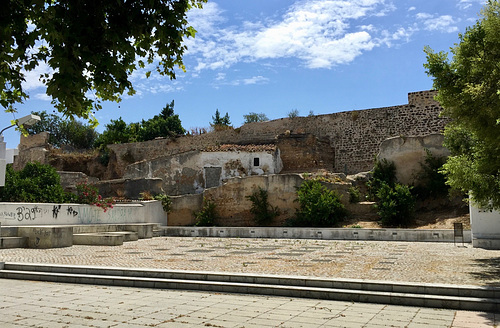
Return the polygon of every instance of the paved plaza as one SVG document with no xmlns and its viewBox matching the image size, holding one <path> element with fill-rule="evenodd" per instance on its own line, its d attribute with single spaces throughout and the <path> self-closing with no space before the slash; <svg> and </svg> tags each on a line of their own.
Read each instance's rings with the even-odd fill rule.
<svg viewBox="0 0 500 328">
<path fill-rule="evenodd" d="M 495 327 L 500 319 L 499 315 L 488 313 L 362 303 L 248 295 L 80 285 L 0 279 L 0 327 L 248 327 L 489 327 Z M 422 243 L 355 241 L 269 239 L 194 238 L 159 237 L 126 243 L 122 246 L 77 246 L 55 249 L 0 249 L 0 261 L 166 269 L 296 275 L 323 277 L 472 285 L 500 285 L 500 251 L 492 251 L 445 243 Z"/>
<path fill-rule="evenodd" d="M 308 239 L 254 239 L 232 238 L 172 237 L 159 237 L 126 243 L 122 246 L 87 246 L 77 245 L 65 248 L 43 249 L 0 249 L 0 261 L 9 262 L 40 263 L 103 266 L 138 268 L 152 268 L 180 270 L 289 275 L 412 282 L 500 286 L 500 251 L 496 251 L 473 248 L 468 244 L 464 247 L 450 243 L 366 241 L 314 240 Z"/>
</svg>

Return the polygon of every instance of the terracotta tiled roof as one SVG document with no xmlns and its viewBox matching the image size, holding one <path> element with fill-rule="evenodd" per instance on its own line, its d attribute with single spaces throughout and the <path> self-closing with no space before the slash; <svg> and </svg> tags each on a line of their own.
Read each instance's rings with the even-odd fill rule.
<svg viewBox="0 0 500 328">
<path fill-rule="evenodd" d="M 234 151 L 255 152 L 270 151 L 274 151 L 277 149 L 276 145 L 272 144 L 256 145 L 251 144 L 247 145 L 225 144 L 217 146 L 210 146 L 204 149 L 203 150 L 203 151 L 210 152 L 229 152 Z"/>
</svg>

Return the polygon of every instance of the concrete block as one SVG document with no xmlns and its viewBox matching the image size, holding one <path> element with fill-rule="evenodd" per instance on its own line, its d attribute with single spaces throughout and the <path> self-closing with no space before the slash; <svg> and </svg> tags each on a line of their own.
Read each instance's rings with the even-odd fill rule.
<svg viewBox="0 0 500 328">
<path fill-rule="evenodd" d="M 28 237 L 28 248 L 39 248 L 41 249 L 52 248 L 69 247 L 73 245 L 73 231 L 72 227 L 68 226 L 22 226 L 18 228 L 18 235 L 21 237 Z"/>
<path fill-rule="evenodd" d="M 126 225 L 121 225 L 117 228 L 122 231 L 132 231 L 137 233 L 139 239 L 152 238 L 153 236 L 153 229 L 158 225 L 156 224 L 124 224 Z"/>
</svg>

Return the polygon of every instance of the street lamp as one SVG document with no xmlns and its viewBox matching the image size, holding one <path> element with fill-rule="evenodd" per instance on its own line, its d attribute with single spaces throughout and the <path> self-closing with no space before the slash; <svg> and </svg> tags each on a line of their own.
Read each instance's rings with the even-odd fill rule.
<svg viewBox="0 0 500 328">
<path fill-rule="evenodd" d="M 21 126 L 29 126 L 33 125 L 39 121 L 41 120 L 39 116 L 34 114 L 30 114 L 28 115 L 15 120 L 15 124 L 9 126 L 5 128 L 0 131 L 0 136 L 3 136 L 3 132 L 8 129 L 13 127 L 16 126 L 20 127 Z"/>
<path fill-rule="evenodd" d="M 13 124 L 5 128 L 0 131 L 0 187 L 5 185 L 6 163 L 6 144 L 4 140 L 3 132 L 6 130 L 15 126 L 21 127 L 22 126 L 30 126 L 36 123 L 42 119 L 37 115 L 30 114 L 15 120 L 15 124 Z"/>
</svg>

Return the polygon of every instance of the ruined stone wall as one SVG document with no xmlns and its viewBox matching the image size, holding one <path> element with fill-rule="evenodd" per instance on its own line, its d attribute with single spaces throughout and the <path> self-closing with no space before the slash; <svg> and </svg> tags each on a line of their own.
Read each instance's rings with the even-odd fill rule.
<svg viewBox="0 0 500 328">
<path fill-rule="evenodd" d="M 13 168 L 18 171 L 23 169 L 27 163 L 32 162 L 38 162 L 42 164 L 48 164 L 49 157 L 48 142 L 49 135 L 46 131 L 38 134 L 30 136 L 25 136 L 21 135 L 19 147 L 19 153 L 14 157 Z"/>
<path fill-rule="evenodd" d="M 272 175 L 240 177 L 231 179 L 219 187 L 204 189 L 203 194 L 176 196 L 172 197 L 171 211 L 168 215 L 168 226 L 181 226 L 192 225 L 196 223 L 195 213 L 202 209 L 204 198 L 213 201 L 216 205 L 216 211 L 218 216 L 217 225 L 229 227 L 238 226 L 255 226 L 255 217 L 250 211 L 252 203 L 248 197 L 260 188 L 268 191 L 268 201 L 271 206 L 279 209 L 279 216 L 267 225 L 272 226 L 282 226 L 286 220 L 295 216 L 299 203 L 295 201 L 297 197 L 297 190 L 305 179 L 299 174 L 278 174 Z M 349 203 L 348 189 L 351 184 L 343 182 L 336 183 L 323 183 L 326 187 L 337 192 L 341 197 L 341 201 L 351 213 L 354 205 Z"/>
<path fill-rule="evenodd" d="M 276 143 L 277 146 L 280 151 L 281 159 L 284 168 L 280 173 L 296 173 L 307 172 L 314 168 L 318 170 L 323 169 L 329 171 L 333 171 L 335 153 L 328 138 L 324 138 L 320 139 L 311 134 L 292 134 L 286 133 L 279 136 Z"/>
<path fill-rule="evenodd" d="M 287 133 L 294 134 L 311 134 L 320 140 L 324 138 L 329 140 L 333 153 L 330 157 L 333 163 L 323 163 L 330 166 L 337 172 L 344 172 L 350 174 L 370 170 L 375 156 L 382 141 L 388 138 L 398 136 L 421 136 L 434 133 L 441 133 L 448 119 L 439 117 L 442 109 L 434 99 L 435 91 L 409 92 L 408 99 L 408 104 L 404 105 L 372 109 L 335 113 L 308 117 L 284 118 L 271 121 L 246 124 L 239 128 L 214 132 L 196 136 L 186 136 L 173 139 L 156 140 L 139 143 L 110 145 L 109 147 L 116 156 L 116 161 L 111 165 L 118 175 L 123 175 L 126 166 L 134 162 L 194 150 L 200 150 L 210 146 L 228 143 L 235 144 L 253 144 L 276 143 L 279 135 Z M 296 154 L 291 147 L 286 154 L 282 151 L 281 157 L 302 158 L 304 149 L 297 148 Z M 288 167 L 284 165 L 283 171 L 287 171 Z M 315 169 L 322 168 L 317 166 L 308 169 Z"/>
<path fill-rule="evenodd" d="M 178 195 L 200 193 L 206 188 L 218 186 L 224 181 L 233 177 L 251 175 L 276 174 L 282 169 L 278 151 L 272 146 L 274 150 L 264 151 L 202 151 L 191 151 L 169 156 L 164 156 L 151 160 L 144 160 L 127 166 L 124 178 L 159 178 L 163 180 L 162 187 L 164 192 L 169 195 Z M 260 163 L 253 163 L 256 157 Z"/>
<path fill-rule="evenodd" d="M 379 160 L 385 159 L 395 164 L 396 170 L 396 178 L 401 183 L 410 185 L 417 185 L 420 183 L 418 177 L 419 173 L 423 171 L 422 166 L 427 156 L 427 151 L 436 158 L 447 158 L 450 154 L 449 150 L 443 146 L 444 136 L 441 134 L 432 134 L 420 137 L 395 137 L 384 140 L 380 146 L 380 151 L 378 155 Z"/>
</svg>

